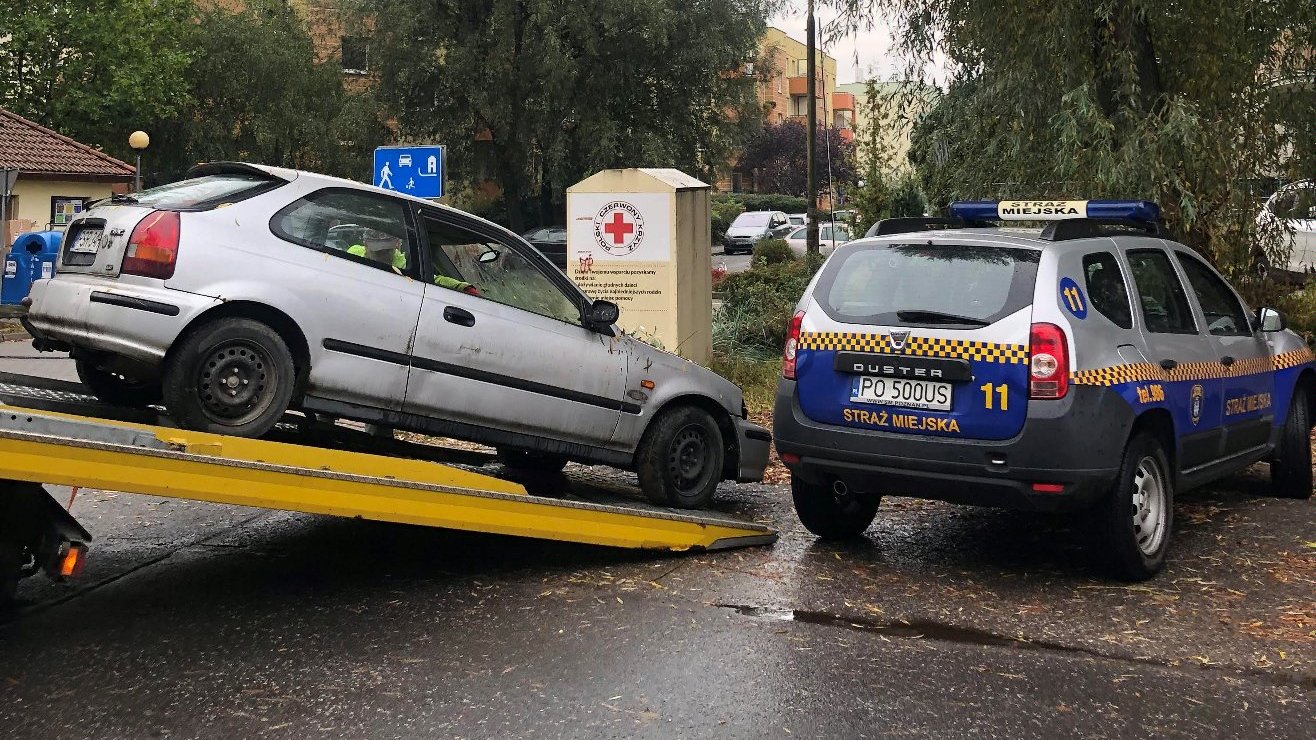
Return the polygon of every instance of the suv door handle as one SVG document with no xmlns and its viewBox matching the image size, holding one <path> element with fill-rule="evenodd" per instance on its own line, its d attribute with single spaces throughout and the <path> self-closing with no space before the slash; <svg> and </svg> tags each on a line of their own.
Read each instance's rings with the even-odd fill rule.
<svg viewBox="0 0 1316 740">
<path fill-rule="evenodd" d="M 1234 357 L 1230 356 L 1223 356 L 1220 363 L 1226 367 L 1232 366 L 1236 361 Z"/>
<path fill-rule="evenodd" d="M 466 310 L 455 306 L 446 306 L 443 311 L 443 316 L 446 321 L 463 326 L 470 327 L 475 325 L 475 318 L 473 314 Z"/>
<path fill-rule="evenodd" d="M 1177 361 L 1173 359 L 1163 359 L 1160 363 L 1161 367 L 1166 370 L 1174 370 L 1178 365 Z"/>
</svg>

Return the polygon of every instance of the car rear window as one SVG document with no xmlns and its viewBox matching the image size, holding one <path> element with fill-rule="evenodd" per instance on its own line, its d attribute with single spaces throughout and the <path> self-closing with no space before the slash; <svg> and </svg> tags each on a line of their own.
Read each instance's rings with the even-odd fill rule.
<svg viewBox="0 0 1316 740">
<path fill-rule="evenodd" d="M 943 245 L 873 244 L 848 248 L 829 261 L 814 291 L 814 298 L 832 319 L 845 323 L 909 326 L 980 326 L 993 323 L 1031 304 L 1040 252 L 1028 249 L 973 245 Z"/>
<path fill-rule="evenodd" d="M 252 173 L 227 173 L 200 176 L 148 189 L 132 196 L 138 204 L 165 210 L 203 210 L 237 202 L 280 185 L 283 181 L 267 176 L 262 176 Z"/>
</svg>

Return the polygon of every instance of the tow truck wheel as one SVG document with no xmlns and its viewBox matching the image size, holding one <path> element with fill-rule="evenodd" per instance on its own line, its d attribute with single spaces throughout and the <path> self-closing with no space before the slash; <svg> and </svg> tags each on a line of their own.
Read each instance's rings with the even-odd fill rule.
<svg viewBox="0 0 1316 740">
<path fill-rule="evenodd" d="M 662 412 L 646 431 L 637 450 L 636 469 L 643 492 L 655 504 L 691 509 L 703 508 L 709 504 L 721 479 L 724 460 L 724 442 L 716 422 L 708 412 L 693 406 L 679 406 Z"/>
<path fill-rule="evenodd" d="M 291 401 L 296 377 L 293 359 L 284 340 L 270 327 L 250 319 L 233 317 L 220 319 L 191 332 L 174 348 L 165 366 L 163 387 L 166 404 L 171 416 L 183 427 L 200 431 L 246 437 L 258 437 L 269 431 L 283 415 Z"/>
<path fill-rule="evenodd" d="M 1167 458 L 1159 441 L 1150 433 L 1140 432 L 1131 439 L 1126 448 L 1117 479 L 1098 509 L 1096 520 L 1100 528 L 1116 573 L 1127 580 L 1139 581 L 1149 579 L 1163 568 L 1171 536 L 1173 521 L 1173 484 Z"/>
<path fill-rule="evenodd" d="M 78 379 L 101 401 L 108 404 L 128 407 L 139 408 L 159 403 L 163 397 L 160 382 L 140 381 L 102 369 L 93 358 L 76 358 L 75 363 Z"/>
<path fill-rule="evenodd" d="M 812 533 L 825 540 L 845 540 L 859 538 L 868 528 L 874 519 L 880 504 L 880 496 L 866 495 L 851 491 L 842 484 L 828 485 L 810 483 L 792 474 L 791 485 L 794 508 L 802 524 Z"/>
<path fill-rule="evenodd" d="M 1298 388 L 1294 393 L 1279 446 L 1277 459 L 1271 463 L 1272 490 L 1277 497 L 1299 499 L 1309 499 L 1313 494 L 1313 485 L 1310 407 L 1305 389 Z"/>
</svg>

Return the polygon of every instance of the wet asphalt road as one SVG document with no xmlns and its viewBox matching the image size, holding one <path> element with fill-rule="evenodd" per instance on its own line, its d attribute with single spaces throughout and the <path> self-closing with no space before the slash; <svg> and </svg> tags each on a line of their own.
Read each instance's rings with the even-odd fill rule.
<svg viewBox="0 0 1316 740">
<path fill-rule="evenodd" d="M 681 556 L 657 555 L 101 492 L 81 492 L 72 511 L 97 536 L 88 570 L 76 585 L 24 582 L 20 609 L 0 622 L 0 726 L 8 737 L 961 737 L 1146 736 L 1312 738 L 1316 730 L 1316 503 L 1268 499 L 1258 473 L 1180 499 L 1176 542 L 1166 573 L 1145 585 L 1107 581 L 1096 546 L 1069 520 L 890 498 L 862 544 L 820 545 L 796 524 L 782 486 L 728 486 L 718 508 L 782 528 L 774 547 Z M 0 370 L 27 372 L 37 361 L 0 359 Z M 591 470 L 572 467 L 570 486 L 592 486 Z"/>
</svg>

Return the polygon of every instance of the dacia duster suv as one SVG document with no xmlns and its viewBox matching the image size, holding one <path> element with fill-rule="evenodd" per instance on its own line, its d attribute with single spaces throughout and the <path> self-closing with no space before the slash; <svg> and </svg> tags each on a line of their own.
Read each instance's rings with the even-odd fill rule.
<svg viewBox="0 0 1316 740">
<path fill-rule="evenodd" d="M 952 206 L 953 218 L 888 219 L 832 255 L 809 285 L 791 321 L 775 408 L 775 443 L 791 473 L 795 508 L 804 526 L 825 539 L 857 536 L 870 526 L 883 493 L 1031 510 L 1083 510 L 1104 535 L 1118 573 L 1131 579 L 1148 578 L 1161 568 L 1171 536 L 1173 495 L 1268 459 L 1276 495 L 1306 499 L 1312 492 L 1310 433 L 1316 386 L 1312 352 L 1273 309 L 1250 310 L 1218 273 L 1189 248 L 1165 238 L 1155 204 L 1133 201 L 963 202 Z M 1051 220 L 1040 232 L 995 227 L 1000 220 Z"/>
</svg>

